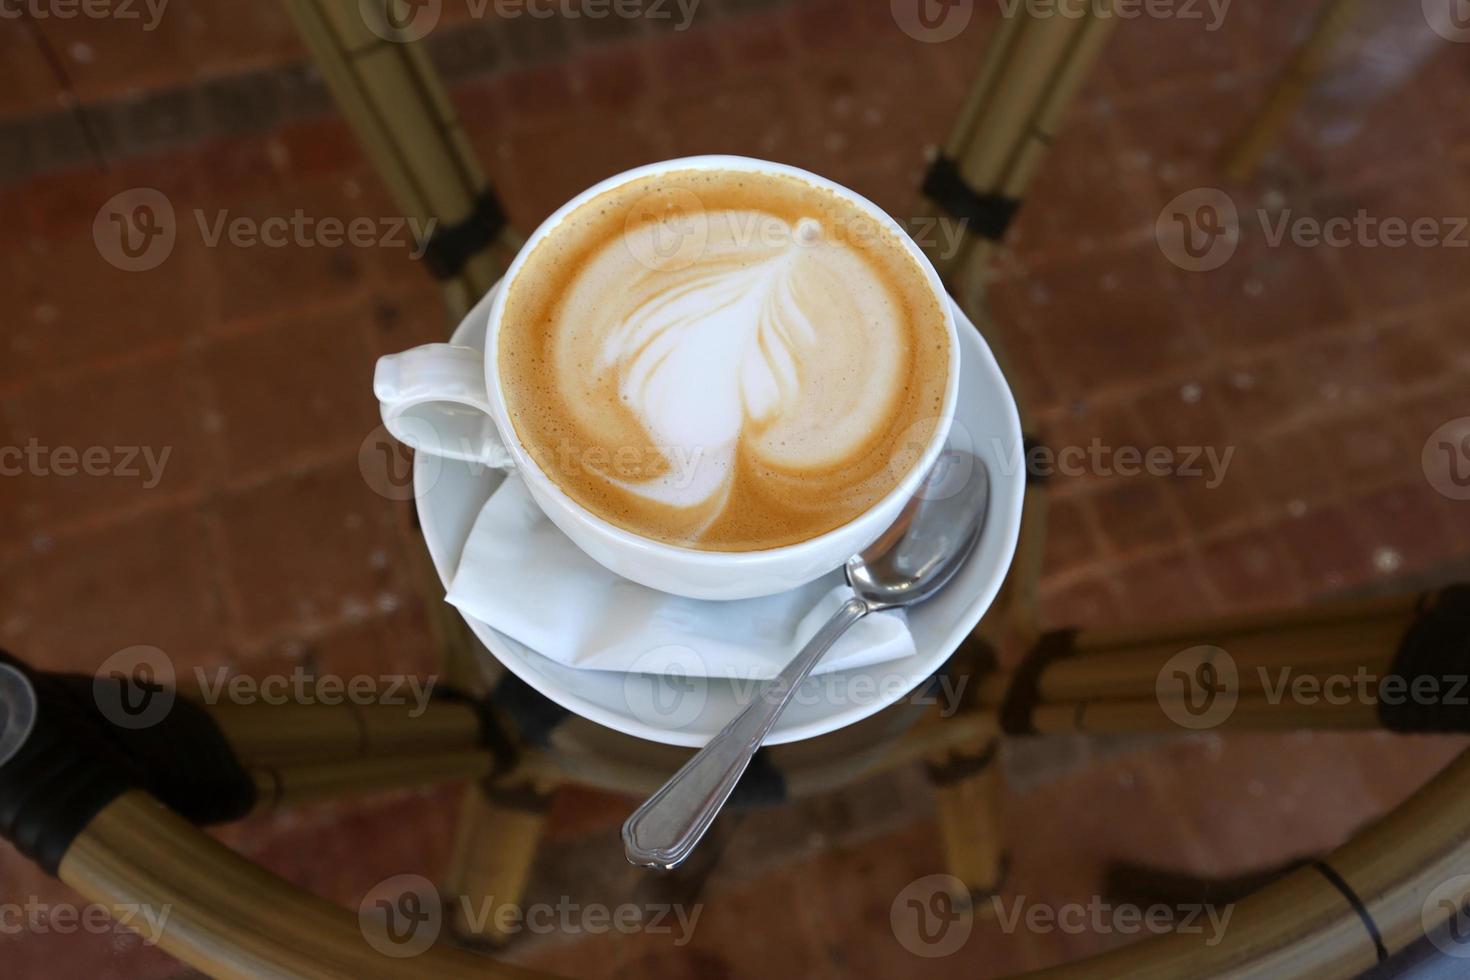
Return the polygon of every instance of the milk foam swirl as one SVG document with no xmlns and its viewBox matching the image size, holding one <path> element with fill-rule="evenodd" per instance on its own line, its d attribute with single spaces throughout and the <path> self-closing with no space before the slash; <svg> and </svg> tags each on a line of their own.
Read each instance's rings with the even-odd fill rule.
<svg viewBox="0 0 1470 980">
<path fill-rule="evenodd" d="M 546 252 L 541 290 L 512 291 L 501 340 L 502 369 L 513 421 L 541 468 L 588 508 L 640 533 L 688 546 L 735 550 L 775 546 L 828 530 L 861 512 L 902 478 L 889 463 L 897 440 L 931 432 L 945 383 L 947 342 L 943 317 L 912 259 L 887 242 L 855 241 L 842 224 L 856 209 L 839 207 L 808 186 L 762 188 L 761 201 L 786 207 L 711 207 L 632 220 L 636 207 L 605 206 L 589 217 L 584 248 Z M 702 199 L 727 203 L 701 185 Z M 678 261 L 649 261 L 676 252 Z M 728 204 L 748 203 L 732 191 Z"/>
<path fill-rule="evenodd" d="M 604 398 L 613 392 L 655 444 L 697 460 L 691 472 L 671 464 L 654 479 L 617 481 L 628 490 L 664 504 L 686 508 L 705 506 L 706 524 L 719 518 L 718 502 L 728 496 L 737 453 L 766 468 L 822 470 L 861 450 L 890 408 L 900 381 L 895 370 L 903 354 L 901 315 L 849 246 L 827 238 L 817 220 L 803 217 L 794 225 L 754 213 L 724 212 L 709 215 L 708 238 L 697 261 L 676 270 L 640 268 L 638 241 L 613 243 L 588 269 L 598 279 L 618 266 L 618 278 L 627 284 L 626 301 L 587 310 L 594 328 L 570 331 L 560 381 L 570 389 L 586 371 L 585 344 L 595 343 L 594 376 L 607 379 Z M 579 422 L 596 432 L 610 407 L 591 397 L 574 403 Z M 657 236 L 667 230 L 645 224 L 628 235 Z"/>
</svg>

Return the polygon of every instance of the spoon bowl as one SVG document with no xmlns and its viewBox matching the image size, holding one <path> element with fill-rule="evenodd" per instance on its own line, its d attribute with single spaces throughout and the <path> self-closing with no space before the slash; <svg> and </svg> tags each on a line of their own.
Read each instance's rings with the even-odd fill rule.
<svg viewBox="0 0 1470 980">
<path fill-rule="evenodd" d="M 873 610 L 916 604 L 933 596 L 949 582 L 979 541 L 989 498 L 989 479 L 984 464 L 971 454 L 955 451 L 943 454 L 923 484 L 902 511 L 897 521 L 872 545 L 846 562 L 846 576 L 855 593 Z"/>
</svg>

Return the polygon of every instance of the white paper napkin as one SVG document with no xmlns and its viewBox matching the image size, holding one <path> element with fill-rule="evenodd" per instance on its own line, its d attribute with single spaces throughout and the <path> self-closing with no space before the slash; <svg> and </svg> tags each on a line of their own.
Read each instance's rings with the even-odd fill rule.
<svg viewBox="0 0 1470 980">
<path fill-rule="evenodd" d="M 551 523 L 533 502 L 518 475 L 510 474 L 485 504 L 472 529 L 446 599 L 459 609 L 553 660 L 573 668 L 757 679 L 772 678 L 851 594 L 840 570 L 795 590 L 775 596 L 733 601 L 703 601 L 669 595 L 620 578 L 587 556 Z M 814 669 L 817 674 L 911 656 L 915 651 L 903 611 L 871 613 L 847 631 Z"/>
</svg>

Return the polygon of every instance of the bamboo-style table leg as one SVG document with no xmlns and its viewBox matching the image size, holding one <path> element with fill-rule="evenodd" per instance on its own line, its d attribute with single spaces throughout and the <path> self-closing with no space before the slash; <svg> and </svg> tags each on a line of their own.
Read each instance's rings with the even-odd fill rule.
<svg viewBox="0 0 1470 980">
<path fill-rule="evenodd" d="M 983 744 L 952 753 L 941 763 L 930 763 L 926 771 L 935 790 L 937 813 L 944 847 L 946 870 L 964 884 L 967 894 L 955 897 L 969 900 L 975 915 L 981 915 L 993 911 L 993 904 L 984 900 L 1000 891 L 1007 871 L 1008 857 L 1001 804 L 1002 780 L 998 757 L 999 739 L 992 739 Z"/>
<path fill-rule="evenodd" d="M 1461 757 L 1390 816 L 1330 856 L 1296 872 L 1239 903 L 1223 936 L 1180 933 L 1132 944 L 1099 957 L 1046 971 L 1044 977 L 1163 980 L 1183 976 L 1259 976 L 1341 978 L 1353 977 L 1457 913 L 1451 901 L 1430 901 L 1455 881 L 1470 861 L 1470 837 L 1464 828 L 1470 755 Z M 364 941 L 361 921 L 348 910 L 334 908 L 246 861 L 139 791 L 120 796 L 93 819 L 60 861 L 59 876 L 89 900 L 111 907 L 168 908 L 172 914 L 160 944 L 165 951 L 217 977 L 432 977 L 527 976 L 527 972 L 436 944 L 410 959 L 389 959 Z"/>
<path fill-rule="evenodd" d="M 963 206 L 1014 212 L 1067 112 L 1099 57 L 1117 20 L 1105 6 L 1095 5 L 1082 17 L 1037 17 L 1024 7 L 1004 22 L 988 50 L 936 166 L 951 172 L 961 186 L 925 183 L 926 194 L 964 198 Z M 951 294 L 985 338 L 1013 386 L 1024 432 L 1030 437 L 1034 429 L 1030 403 L 990 322 L 982 288 L 994 241 L 1005 229 L 979 227 L 964 216 L 967 232 L 956 254 L 937 252 L 937 243 L 952 241 L 951 236 L 939 236 L 925 247 Z M 1047 500 L 1042 483 L 1028 480 L 1020 543 L 1005 586 L 980 631 L 994 647 L 998 642 L 996 629 L 1007 623 L 1029 633 L 1035 621 L 1035 604 L 1046 521 Z M 918 206 L 938 214 L 955 202 L 932 200 Z M 942 221 L 961 217 L 952 211 Z M 1020 456 L 1024 447 L 1009 447 Z"/>
<path fill-rule="evenodd" d="M 1359 0 L 1326 0 L 1310 35 L 1297 50 L 1242 134 L 1228 148 L 1221 165 L 1226 176 L 1236 182 L 1250 179 L 1262 159 L 1286 126 L 1310 87 L 1328 66 L 1333 48 L 1351 24 L 1359 8 Z"/>
<path fill-rule="evenodd" d="M 950 292 L 971 317 L 976 317 L 995 246 L 1019 206 L 1064 118 L 1094 66 L 1119 18 L 1110 11 L 1111 0 L 1102 0 L 1077 17 L 1041 16 L 1024 5 L 1004 22 L 988 50 L 940 157 L 925 184 L 930 209 L 949 211 L 947 220 L 964 219 L 969 232 L 954 253 L 941 250 L 952 239 L 940 235 L 924 246 Z M 950 171 L 963 187 L 935 177 Z M 958 209 L 952 207 L 951 197 L 962 199 Z"/>
<path fill-rule="evenodd" d="M 405 938 L 389 929 L 375 930 L 367 913 L 339 907 L 299 889 L 231 851 L 139 790 L 118 797 L 97 815 L 64 856 L 57 875 L 88 900 L 119 910 L 131 908 L 167 912 L 167 919 L 155 938 L 164 951 L 213 977 L 246 980 L 262 977 L 318 978 L 334 980 L 363 977 L 525 978 L 542 975 L 452 947 L 432 920 L 405 919 L 411 928 Z"/>
<path fill-rule="evenodd" d="M 520 238 L 500 217 L 488 184 L 449 99 L 420 43 L 399 38 L 391 40 L 372 31 L 365 16 L 374 2 L 381 11 L 389 0 L 343 3 L 332 0 L 284 0 L 303 39 L 341 111 L 403 214 L 435 225 L 436 234 L 451 226 L 477 224 L 489 230 L 492 248 L 476 249 L 452 257 L 446 267 L 434 270 L 441 283 L 452 320 L 460 319 L 491 286 L 519 245 Z"/>
<path fill-rule="evenodd" d="M 1450 701 L 1457 670 L 1463 672 L 1461 621 L 1470 616 L 1470 591 L 1458 585 L 1435 593 L 1349 601 L 1243 616 L 1080 632 L 1058 631 L 1042 636 L 1022 667 L 987 678 L 975 694 L 980 708 L 999 711 L 1001 728 L 1013 734 L 1065 732 L 1165 732 L 1204 728 L 1239 728 L 1253 730 L 1332 729 L 1418 731 L 1460 731 L 1470 727 L 1470 718 Z M 1447 695 L 1440 704 L 1406 697 L 1421 685 L 1435 685 Z"/>
<path fill-rule="evenodd" d="M 456 840 L 444 892 L 455 902 L 449 925 L 460 942 L 497 948 L 509 941 L 513 934 L 502 931 L 497 917 L 476 915 L 482 897 L 493 897 L 497 905 L 520 905 L 531 873 L 554 791 L 548 786 L 527 781 L 510 785 L 479 782 L 467 788 L 461 809 Z"/>
<path fill-rule="evenodd" d="M 965 893 L 953 896 L 958 901 L 967 902 L 976 916 L 993 915 L 994 904 L 985 900 L 1001 891 L 1010 859 L 1003 812 L 1003 778 L 999 758 L 1001 739 L 994 725 L 962 740 L 952 740 L 926 757 L 926 772 L 935 791 L 936 810 L 948 872 L 963 884 Z M 938 719 L 931 727 L 963 731 L 957 723 L 963 718 L 972 721 L 992 716 L 976 702 L 981 679 L 995 672 L 997 653 L 1014 635 L 1030 635 L 1035 619 L 1034 589 L 1030 580 L 1040 563 L 1025 561 L 1020 553 L 1026 549 L 1025 537 L 995 603 L 947 667 L 950 672 L 966 679 L 952 716 Z"/>
</svg>

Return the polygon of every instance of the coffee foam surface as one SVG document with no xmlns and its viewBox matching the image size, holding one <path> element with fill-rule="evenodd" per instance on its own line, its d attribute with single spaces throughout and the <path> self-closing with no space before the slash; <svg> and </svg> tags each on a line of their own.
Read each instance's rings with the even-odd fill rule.
<svg viewBox="0 0 1470 980">
<path fill-rule="evenodd" d="M 942 407 L 949 353 L 943 313 L 918 264 L 891 232 L 839 195 L 793 177 L 766 173 L 691 170 L 646 177 L 594 198 L 573 212 L 532 251 L 509 290 L 499 342 L 500 373 L 513 425 L 539 467 L 584 508 L 634 533 L 682 546 L 721 551 L 760 550 L 806 540 L 851 520 L 880 499 L 908 472 L 932 434 Z"/>
</svg>

